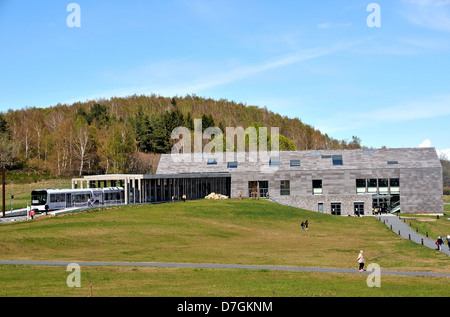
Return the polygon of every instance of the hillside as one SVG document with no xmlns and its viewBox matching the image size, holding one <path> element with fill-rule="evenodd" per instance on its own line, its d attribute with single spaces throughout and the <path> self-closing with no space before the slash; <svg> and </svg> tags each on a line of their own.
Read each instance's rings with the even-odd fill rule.
<svg viewBox="0 0 450 317">
<path fill-rule="evenodd" d="M 225 131 L 225 127 L 268 127 L 280 127 L 280 150 L 333 149 L 360 148 L 360 140 L 355 136 L 351 142 L 334 139 L 296 118 L 290 118 L 271 112 L 266 107 L 249 106 L 224 99 L 216 100 L 187 95 L 183 97 L 139 96 L 135 95 L 125 98 L 112 98 L 108 100 L 92 100 L 84 102 L 77 102 L 71 105 L 63 104 L 45 108 L 27 108 L 19 110 L 9 110 L 5 113 L 0 113 L 0 142 L 1 146 L 0 161 L 12 169 L 28 169 L 49 173 L 56 176 L 113 173 L 151 173 L 155 171 L 159 153 L 169 153 L 174 142 L 170 137 L 171 132 L 175 127 L 184 126 L 193 131 L 193 119 L 202 119 L 204 129 L 214 125 Z"/>
</svg>

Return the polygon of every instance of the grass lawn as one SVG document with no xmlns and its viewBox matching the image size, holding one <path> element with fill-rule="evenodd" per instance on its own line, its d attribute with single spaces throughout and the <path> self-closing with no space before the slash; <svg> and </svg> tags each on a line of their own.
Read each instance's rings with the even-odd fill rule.
<svg viewBox="0 0 450 317">
<path fill-rule="evenodd" d="M 425 236 L 428 232 L 428 237 L 437 240 L 438 236 L 445 237 L 450 234 L 450 210 L 449 210 L 450 205 L 444 205 L 444 215 L 439 217 L 439 219 L 435 216 L 417 215 L 408 215 L 404 214 L 400 216 L 405 219 L 405 223 L 407 224 L 419 233 Z"/>
<path fill-rule="evenodd" d="M 356 258 L 360 249 L 365 251 L 366 263 L 376 263 L 386 270 L 450 272 L 450 258 L 446 255 L 400 238 L 374 217 L 340 217 L 305 211 L 260 200 L 234 200 L 216 201 L 203 200 L 151 205 L 145 205 L 105 208 L 56 217 L 41 218 L 26 222 L 0 225 L 0 260 L 90 261 L 211 263 L 226 264 L 280 265 L 308 267 L 357 268 Z M 89 279 L 94 286 L 94 296 L 359 296 L 432 296 L 448 289 L 448 278 L 431 278 L 383 276 L 382 288 L 377 290 L 368 288 L 362 275 L 345 274 L 202 269 L 91 267 L 82 268 L 83 287 L 79 289 L 68 288 L 65 283 L 68 274 L 63 267 L 0 266 L 0 296 L 31 296 L 35 294 L 47 296 L 87 296 Z M 300 222 L 309 219 L 309 231 L 301 231 Z"/>
<path fill-rule="evenodd" d="M 58 189 L 71 188 L 71 179 L 64 179 L 53 179 L 41 180 L 34 182 L 24 184 L 20 182 L 13 181 L 9 181 L 6 186 L 5 191 L 5 207 L 6 211 L 9 211 L 11 207 L 11 201 L 10 199 L 11 195 L 14 195 L 14 199 L 12 201 L 12 205 L 13 209 L 18 209 L 25 208 L 31 204 L 31 191 L 37 189 L 56 188 Z"/>
<path fill-rule="evenodd" d="M 443 197 L 444 203 L 450 203 L 450 195 L 444 195 Z"/>
</svg>

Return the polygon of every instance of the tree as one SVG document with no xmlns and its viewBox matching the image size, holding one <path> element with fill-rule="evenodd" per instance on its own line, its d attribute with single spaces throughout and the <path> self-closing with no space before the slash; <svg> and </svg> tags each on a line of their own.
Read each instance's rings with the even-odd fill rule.
<svg viewBox="0 0 450 317">
<path fill-rule="evenodd" d="M 136 147 L 135 143 L 134 138 L 131 132 L 131 127 L 127 126 L 122 123 L 118 123 L 117 125 L 112 128 L 105 152 L 105 157 L 108 161 L 108 171 L 111 171 L 111 173 L 126 173 L 128 170 L 128 163 L 130 162 L 130 158 L 136 151 Z"/>
<path fill-rule="evenodd" d="M 204 114 L 203 114 L 201 118 L 202 120 L 202 133 L 203 131 L 210 127 L 215 127 L 215 123 L 213 118 L 211 114 L 208 115 Z"/>
<path fill-rule="evenodd" d="M 9 131 L 7 122 L 5 117 L 1 112 L 0 114 L 0 133 L 7 133 L 11 132 Z"/>
<path fill-rule="evenodd" d="M 17 152 L 13 142 L 6 133 L 0 133 L 0 165 L 12 165 L 15 161 Z"/>
<path fill-rule="evenodd" d="M 90 129 L 87 122 L 81 116 L 74 122 L 74 140 L 73 138 L 74 152 L 75 156 L 78 158 L 80 163 L 79 168 L 79 176 L 81 176 L 83 172 L 84 165 L 88 154 L 92 146 L 91 135 Z"/>
</svg>

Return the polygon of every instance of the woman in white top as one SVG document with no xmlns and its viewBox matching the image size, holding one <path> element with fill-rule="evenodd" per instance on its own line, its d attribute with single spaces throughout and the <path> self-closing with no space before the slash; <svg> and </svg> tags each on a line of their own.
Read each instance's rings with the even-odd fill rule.
<svg viewBox="0 0 450 317">
<path fill-rule="evenodd" d="M 363 251 L 361 250 L 358 256 L 357 260 L 359 264 L 359 270 L 360 272 L 364 271 L 364 260 Z"/>
</svg>

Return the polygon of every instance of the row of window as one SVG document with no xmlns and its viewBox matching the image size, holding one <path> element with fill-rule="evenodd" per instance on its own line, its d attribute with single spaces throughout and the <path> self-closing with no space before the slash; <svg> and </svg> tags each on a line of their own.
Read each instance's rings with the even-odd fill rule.
<svg viewBox="0 0 450 317">
<path fill-rule="evenodd" d="M 399 193 L 400 187 L 400 182 L 399 178 L 383 178 L 379 179 L 357 179 L 356 184 L 357 194 L 363 194 L 368 193 L 373 194 L 377 193 L 381 194 L 394 193 Z"/>
<path fill-rule="evenodd" d="M 372 194 L 385 194 L 389 193 L 394 194 L 398 194 L 400 189 L 400 182 L 399 178 L 389 178 L 384 179 L 356 179 L 356 190 L 357 194 L 363 194 L 367 193 Z M 290 195 L 290 180 L 280 180 L 280 195 Z M 312 180 L 313 195 L 322 195 L 323 191 L 322 180 Z"/>
<path fill-rule="evenodd" d="M 332 162 L 334 166 L 338 166 L 343 165 L 343 160 L 342 155 L 323 155 L 322 157 L 323 159 L 330 158 L 332 159 Z M 280 165 L 280 158 L 278 157 L 271 157 L 269 161 L 269 166 L 272 167 L 279 167 Z M 300 167 L 301 165 L 301 160 L 297 159 L 293 160 L 290 160 L 290 167 Z M 236 161 L 230 161 L 232 162 L 227 162 L 227 168 L 237 168 L 238 166 L 238 162 Z M 218 162 L 216 158 L 209 158 L 207 162 L 207 165 L 217 165 L 217 161 Z"/>
<path fill-rule="evenodd" d="M 52 203 L 61 203 L 66 201 L 65 196 L 65 194 L 51 194 L 49 198 L 51 204 Z M 92 196 L 89 194 L 75 194 L 73 195 L 72 196 L 72 201 L 75 202 L 85 202 Z M 121 198 L 121 194 L 119 193 L 105 193 L 105 199 L 106 201 L 113 200 L 120 200 Z"/>
<path fill-rule="evenodd" d="M 332 161 L 333 166 L 342 166 L 343 164 L 343 159 L 342 155 L 321 155 L 322 159 L 331 159 Z M 278 157 L 272 157 L 269 161 L 269 166 L 274 167 L 279 167 L 280 165 L 280 158 Z M 290 160 L 290 167 L 300 167 L 301 165 L 301 160 L 297 159 L 295 160 Z M 237 161 L 233 161 L 231 162 L 227 162 L 227 168 L 236 168 L 238 167 L 238 163 Z M 215 158 L 209 158 L 207 162 L 207 165 L 217 165 L 217 159 Z M 388 166 L 389 165 L 397 165 L 399 161 L 387 161 Z"/>
</svg>

